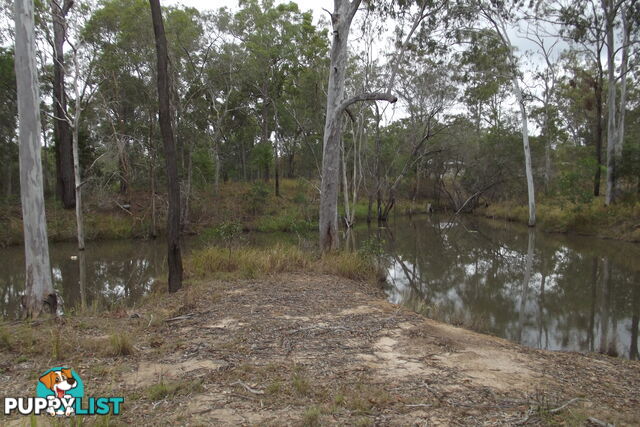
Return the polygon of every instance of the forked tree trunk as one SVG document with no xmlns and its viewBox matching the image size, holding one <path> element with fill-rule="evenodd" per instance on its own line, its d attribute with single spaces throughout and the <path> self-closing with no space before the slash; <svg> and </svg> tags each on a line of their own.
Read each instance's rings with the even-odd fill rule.
<svg viewBox="0 0 640 427">
<path fill-rule="evenodd" d="M 347 100 L 343 100 L 344 94 L 346 65 L 348 57 L 348 39 L 350 27 L 354 16 L 362 0 L 334 0 L 334 11 L 332 15 L 333 36 L 330 57 L 330 67 L 327 97 L 326 119 L 324 128 L 322 169 L 321 194 L 319 216 L 319 238 L 320 248 L 324 252 L 339 248 L 338 227 L 338 199 L 340 174 L 340 146 L 342 126 L 342 115 L 347 107 L 355 102 L 381 100 L 395 103 L 397 99 L 388 93 L 369 93 L 357 95 Z"/>
<path fill-rule="evenodd" d="M 175 142 L 171 123 L 168 70 L 168 59 L 167 44 L 159 0 L 149 0 L 152 16 L 156 44 L 158 80 L 157 80 L 159 100 L 159 122 L 164 145 L 168 184 L 169 208 L 167 224 L 168 254 L 168 261 L 169 273 L 168 284 L 169 292 L 175 292 L 181 288 L 183 271 L 182 264 L 180 242 L 180 192 L 177 167 Z"/>
<path fill-rule="evenodd" d="M 39 84 L 38 86 L 34 32 L 33 0 L 15 0 L 15 37 L 16 41 L 15 60 L 19 122 L 19 154 L 21 197 L 24 228 L 26 272 L 25 281 L 25 303 L 27 317 L 37 317 L 48 302 L 48 309 L 55 313 L 56 303 L 51 274 L 44 201 L 40 138 L 41 134 Z"/>
<path fill-rule="evenodd" d="M 319 217 L 319 239 L 321 250 L 326 251 L 339 248 L 338 234 L 338 212 L 337 208 L 339 184 L 341 122 L 340 117 L 336 117 L 336 112 L 344 96 L 346 66 L 348 54 L 348 39 L 351 22 L 360 3 L 360 0 L 335 0 L 332 17 L 333 35 L 330 57 L 330 68 L 327 95 L 327 103 L 323 142 L 321 194 Z"/>
</svg>

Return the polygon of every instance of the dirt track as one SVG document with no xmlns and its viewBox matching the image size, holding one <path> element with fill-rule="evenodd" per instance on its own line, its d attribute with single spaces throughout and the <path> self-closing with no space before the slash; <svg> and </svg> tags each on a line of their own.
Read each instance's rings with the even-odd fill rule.
<svg viewBox="0 0 640 427">
<path fill-rule="evenodd" d="M 565 423 L 579 426 L 597 420 L 619 425 L 640 423 L 640 363 L 603 356 L 550 352 L 525 348 L 501 339 L 475 333 L 435 322 L 386 302 L 381 292 L 366 285 L 331 276 L 292 274 L 254 281 L 221 281 L 193 286 L 173 296 L 161 295 L 137 310 L 113 314 L 108 322 L 70 317 L 61 328 L 77 328 L 80 321 L 93 342 L 67 362 L 83 376 L 88 394 L 125 395 L 124 415 L 110 421 L 130 424 L 249 425 L 353 424 L 358 425 L 423 425 L 536 424 Z M 134 354 L 113 358 L 100 350 L 106 327 L 127 330 L 134 339 Z M 25 369 L 52 362 L 34 358 L 21 368 L 6 364 L 2 383 L 15 372 L 19 381 L 10 385 L 9 393 L 32 388 L 33 375 L 24 375 Z"/>
</svg>

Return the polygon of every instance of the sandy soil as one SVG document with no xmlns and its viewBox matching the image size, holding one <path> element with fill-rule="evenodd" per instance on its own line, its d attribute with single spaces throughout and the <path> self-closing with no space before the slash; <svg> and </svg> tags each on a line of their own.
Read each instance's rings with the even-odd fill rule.
<svg viewBox="0 0 640 427">
<path fill-rule="evenodd" d="M 217 425 L 535 425 L 539 424 L 596 425 L 600 422 L 621 425 L 640 425 L 640 363 L 605 356 L 552 352 L 530 349 L 496 338 L 435 322 L 385 301 L 381 292 L 369 286 L 330 276 L 291 274 L 253 281 L 218 281 L 191 286 L 175 295 L 155 295 L 144 307 L 110 313 L 108 318 L 74 316 L 52 326 L 65 338 L 66 363 L 82 375 L 88 395 L 125 395 L 124 415 L 110 419 L 110 424 Z M 1 395 L 30 395 L 38 373 L 57 363 L 46 351 L 32 352 L 27 358 L 15 344 L 11 350 L 0 350 Z M 111 356 L 109 335 L 124 331 L 132 338 L 133 354 L 126 356 Z M 0 418 L 0 423 L 23 426 L 29 420 Z M 25 333 L 13 323 L 3 324 L 16 334 Z M 46 329 L 44 323 L 32 329 Z"/>
</svg>

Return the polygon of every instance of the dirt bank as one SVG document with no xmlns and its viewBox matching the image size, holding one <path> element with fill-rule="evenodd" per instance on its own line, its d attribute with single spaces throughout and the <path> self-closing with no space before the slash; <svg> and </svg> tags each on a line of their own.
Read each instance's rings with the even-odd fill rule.
<svg viewBox="0 0 640 427">
<path fill-rule="evenodd" d="M 55 324 L 45 322 L 32 326 L 4 322 L 5 344 L 0 351 L 2 395 L 31 395 L 38 373 L 61 363 L 73 367 L 84 379 L 87 395 L 125 396 L 124 414 L 109 421 L 113 424 L 216 425 L 300 425 L 304 424 L 407 425 L 549 424 L 554 422 L 582 425 L 596 420 L 623 425 L 640 424 L 640 363 L 603 356 L 548 352 L 524 348 L 504 340 L 441 324 L 386 302 L 382 294 L 368 285 L 326 275 L 287 274 L 254 281 L 220 281 L 196 284 L 174 295 L 155 295 L 141 308 L 111 312 L 106 320 L 96 315 L 71 316 Z M 27 425 L 29 420 L 12 418 L 11 425 Z M 57 353 L 51 345 L 59 335 Z"/>
</svg>

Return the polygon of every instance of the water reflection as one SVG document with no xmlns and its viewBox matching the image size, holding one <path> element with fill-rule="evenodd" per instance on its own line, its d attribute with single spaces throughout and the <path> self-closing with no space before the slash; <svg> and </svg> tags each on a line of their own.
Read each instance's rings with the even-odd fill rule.
<svg viewBox="0 0 640 427">
<path fill-rule="evenodd" d="M 633 262 L 640 254 L 640 248 L 636 245 L 591 238 L 543 234 L 524 227 L 466 217 L 448 228 L 438 217 L 399 221 L 382 230 L 358 229 L 360 243 L 367 238 L 383 240 L 388 263 L 389 299 L 439 320 L 503 337 L 528 346 L 553 350 L 594 351 L 638 359 L 638 314 L 640 302 L 639 266 Z"/>
<path fill-rule="evenodd" d="M 120 301 L 135 302 L 149 290 L 155 278 L 162 275 L 166 257 L 166 249 L 162 242 L 144 241 L 108 241 L 88 246 L 84 253 L 78 253 L 74 243 L 51 245 L 51 261 L 54 286 L 64 299 L 66 308 L 94 306 L 100 307 L 109 306 Z M 0 274 L 0 308 L 2 316 L 6 318 L 13 318 L 19 315 L 19 304 L 24 282 L 24 252 L 21 246 L 1 249 L 2 267 Z"/>
<path fill-rule="evenodd" d="M 352 248 L 362 247 L 364 241 L 382 242 L 383 260 L 388 267 L 388 299 L 439 320 L 503 337 L 533 347 L 555 350 L 596 351 L 635 359 L 639 358 L 638 335 L 640 311 L 640 245 L 574 236 L 550 235 L 510 224 L 464 217 L 451 226 L 437 217 L 412 218 L 402 218 L 383 228 L 358 228 L 343 240 Z M 51 245 L 51 260 L 55 286 L 64 298 L 66 307 L 108 306 L 118 302 L 134 303 L 149 290 L 155 278 L 163 276 L 166 262 L 165 240 L 99 242 L 88 247 L 84 254 L 78 254 L 73 243 Z M 0 312 L 5 319 L 17 316 L 24 277 L 24 253 L 21 247 L 0 249 Z M 273 234 L 244 235 L 243 244 L 262 246 L 284 241 L 293 244 L 300 244 L 300 238 L 294 234 Z M 193 247 L 203 243 L 191 241 L 189 245 Z"/>
</svg>

